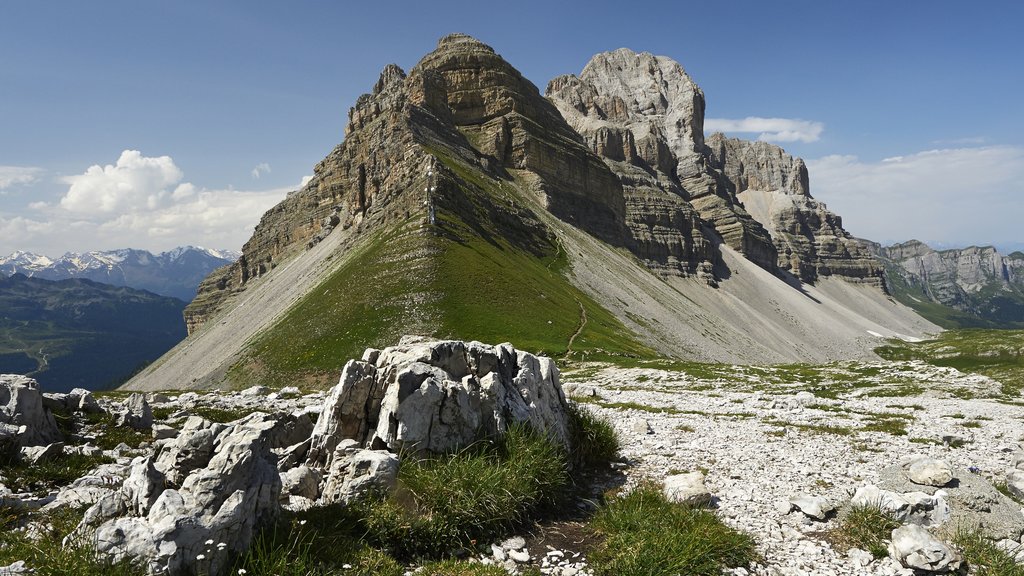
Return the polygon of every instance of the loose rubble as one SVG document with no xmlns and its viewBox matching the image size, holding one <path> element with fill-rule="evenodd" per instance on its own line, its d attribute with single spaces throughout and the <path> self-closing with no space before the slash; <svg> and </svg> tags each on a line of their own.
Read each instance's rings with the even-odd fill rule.
<svg viewBox="0 0 1024 576">
<path fill-rule="evenodd" d="M 89 507 L 73 538 L 87 539 L 107 558 L 142 557 L 151 572 L 221 571 L 231 555 L 244 550 L 261 523 L 282 512 L 335 502 L 348 502 L 372 489 L 392 489 L 398 476 L 398 450 L 442 450 L 467 441 L 470 424 L 496 432 L 519 420 L 541 426 L 558 437 L 564 433 L 565 396 L 555 364 L 504 345 L 408 340 L 393 348 L 367 351 L 362 360 L 348 362 L 335 389 L 310 394 L 256 387 L 233 393 L 156 394 L 97 398 L 83 390 L 64 395 L 41 394 L 31 379 L 0 375 L 0 428 L 24 460 L 40 462 L 68 454 L 104 455 L 113 460 L 46 495 L 12 493 L 0 483 L 0 497 L 6 505 L 36 508 Z M 818 395 L 805 390 L 765 385 L 760 374 L 727 382 L 661 370 L 609 368 L 571 379 L 564 389 L 613 421 L 624 444 L 616 483 L 594 488 L 628 488 L 644 482 L 661 482 L 669 499 L 713 508 L 726 523 L 755 536 L 764 561 L 727 573 L 765 576 L 941 574 L 958 571 L 964 559 L 949 542 L 949 529 L 964 523 L 982 523 L 1000 547 L 1024 562 L 1024 509 L 993 486 L 1001 482 L 1009 494 L 1021 494 L 1024 471 L 1024 406 L 980 398 L 992 386 L 987 380 L 943 370 L 945 384 L 911 395 L 873 395 L 868 391 Z M 513 537 L 481 546 L 469 559 L 520 574 L 528 565 L 550 575 L 591 576 L 585 549 Z M 835 549 L 827 536 L 853 505 L 879 506 L 903 523 L 890 537 L 890 556 L 876 560 L 868 551 Z M 84 438 L 63 438 L 51 410 L 71 411 L 78 419 L 100 410 L 129 428 L 141 428 L 143 443 L 103 450 Z M 884 366 L 901 380 L 935 378 L 932 369 L 909 363 Z M 213 422 L 196 414 L 205 409 L 239 415 L 230 422 Z M 978 389 L 978 397 L 965 400 L 943 390 Z M 871 423 L 900 422 L 895 434 Z M 422 419 L 423 405 L 435 417 Z M 16 574 L 22 565 L 0 568 Z"/>
</svg>

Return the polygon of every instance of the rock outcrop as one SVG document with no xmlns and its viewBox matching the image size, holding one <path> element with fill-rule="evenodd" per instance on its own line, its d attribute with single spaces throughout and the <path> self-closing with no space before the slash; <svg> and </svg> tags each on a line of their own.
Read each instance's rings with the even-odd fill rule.
<svg viewBox="0 0 1024 576">
<path fill-rule="evenodd" d="M 565 396 L 561 389 L 557 367 L 550 358 L 534 356 L 505 344 L 490 346 L 478 342 L 444 341 L 418 341 L 412 340 L 380 351 L 368 350 L 363 360 L 350 360 L 343 369 L 340 382 L 330 393 L 312 434 L 308 460 L 311 466 L 329 466 L 341 441 L 353 440 L 362 448 L 420 452 L 446 453 L 468 445 L 482 438 L 498 435 L 517 423 L 528 424 L 567 446 L 569 441 Z"/>
<path fill-rule="evenodd" d="M 2 374 L 0 378 L 0 443 L 12 443 L 14 447 L 35 446 L 44 446 L 62 440 L 62 435 L 50 410 L 44 406 L 44 399 L 35 380 L 20 375 Z"/>
<path fill-rule="evenodd" d="M 279 423 L 277 418 L 260 412 L 230 424 L 216 425 L 199 419 L 164 449 L 178 454 L 190 453 L 189 458 L 136 458 L 120 489 L 103 497 L 87 511 L 74 537 L 87 539 L 101 556 L 115 560 L 133 558 L 142 562 L 149 573 L 175 575 L 199 572 L 211 574 L 222 573 L 231 557 L 247 550 L 257 528 L 278 512 L 281 483 L 271 448 L 276 448 L 271 439 Z M 194 451 L 197 436 L 210 437 L 209 450 Z"/>
<path fill-rule="evenodd" d="M 884 290 L 883 269 L 867 248 L 843 228 L 841 216 L 827 210 L 824 204 L 812 198 L 809 188 L 809 176 L 803 160 L 791 156 L 779 147 L 769 143 L 744 141 L 715 133 L 707 139 L 711 166 L 722 172 L 729 197 L 736 197 L 751 215 L 769 231 L 777 249 L 779 267 L 790 272 L 805 282 L 813 283 L 821 276 L 835 275 L 850 281 L 867 283 Z"/>
</svg>

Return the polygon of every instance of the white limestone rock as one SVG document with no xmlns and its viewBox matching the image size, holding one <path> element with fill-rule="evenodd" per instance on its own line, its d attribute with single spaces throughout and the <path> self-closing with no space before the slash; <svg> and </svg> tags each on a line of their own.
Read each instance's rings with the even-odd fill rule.
<svg viewBox="0 0 1024 576">
<path fill-rule="evenodd" d="M 913 482 L 917 484 L 929 486 L 940 487 L 947 485 L 953 478 L 952 470 L 948 463 L 941 460 L 930 458 L 920 458 L 911 462 L 907 470 L 907 477 Z"/>
<path fill-rule="evenodd" d="M 518 351 L 508 344 L 489 346 L 476 342 L 403 340 L 403 344 L 380 351 L 375 364 L 353 359 L 344 366 L 339 384 L 332 390 L 313 430 L 308 462 L 314 466 L 327 468 L 341 440 L 354 439 L 362 448 L 423 451 L 442 453 L 463 447 L 484 436 L 502 433 L 513 423 L 527 423 L 565 445 L 568 441 L 566 401 L 560 385 L 558 371 L 551 359 Z"/>
<path fill-rule="evenodd" d="M 51 411 L 44 407 L 43 397 L 35 380 L 24 376 L 3 373 L 0 377 L 0 424 L 8 425 L 4 435 L 10 437 L 20 446 L 35 446 L 46 445 L 63 440 Z"/>
<path fill-rule="evenodd" d="M 800 510 L 804 514 L 809 517 L 818 520 L 826 520 L 829 513 L 833 512 L 836 507 L 826 499 L 822 497 L 802 494 L 789 499 L 789 503 Z"/>
<path fill-rule="evenodd" d="M 347 503 L 364 495 L 371 490 L 378 489 L 385 491 L 393 490 L 397 483 L 399 464 L 398 456 L 385 450 L 370 450 L 360 449 L 355 441 L 348 439 L 338 445 L 325 479 L 320 501 L 327 503 L 341 502 Z"/>
<path fill-rule="evenodd" d="M 931 574 L 946 574 L 959 569 L 962 560 L 960 555 L 954 549 L 937 539 L 923 527 L 912 524 L 897 527 L 892 533 L 889 548 L 890 557 L 896 560 L 905 567 Z"/>
<path fill-rule="evenodd" d="M 705 485 L 704 476 L 700 471 L 666 476 L 663 485 L 663 492 L 668 500 L 693 506 L 705 506 L 711 503 L 712 495 Z"/>
<path fill-rule="evenodd" d="M 152 411 L 145 394 L 139 393 L 132 393 L 124 403 L 120 411 L 116 412 L 116 425 L 130 427 L 139 430 L 146 430 L 150 429 L 153 423 Z"/>
</svg>

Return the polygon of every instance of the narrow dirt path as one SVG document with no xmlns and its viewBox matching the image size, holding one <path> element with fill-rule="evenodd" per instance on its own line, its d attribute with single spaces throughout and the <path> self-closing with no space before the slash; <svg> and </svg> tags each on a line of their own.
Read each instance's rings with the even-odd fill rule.
<svg viewBox="0 0 1024 576">
<path fill-rule="evenodd" d="M 577 299 L 577 303 L 580 309 L 580 323 L 576 331 L 571 336 L 567 344 L 566 357 L 569 357 L 572 353 L 572 347 L 575 339 L 580 335 L 587 323 L 587 317 L 585 308 L 581 302 Z"/>
</svg>

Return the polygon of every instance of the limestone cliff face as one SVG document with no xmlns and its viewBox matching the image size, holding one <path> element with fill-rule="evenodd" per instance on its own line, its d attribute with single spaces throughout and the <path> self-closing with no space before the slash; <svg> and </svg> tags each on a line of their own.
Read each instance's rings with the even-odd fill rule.
<svg viewBox="0 0 1024 576">
<path fill-rule="evenodd" d="M 821 276 L 836 275 L 851 281 L 863 282 L 884 288 L 882 267 L 862 242 L 854 238 L 843 228 L 841 216 L 827 210 L 825 205 L 811 197 L 807 168 L 801 159 L 792 157 L 779 147 L 768 143 L 739 140 L 715 133 L 706 140 L 711 165 L 723 174 L 729 195 L 739 199 L 749 213 L 769 231 L 777 249 L 779 267 L 792 273 L 803 281 L 813 283 Z"/>
<path fill-rule="evenodd" d="M 452 34 L 441 39 L 436 50 L 425 56 L 417 65 L 417 69 L 437 73 L 442 77 L 446 92 L 446 106 L 453 122 L 479 152 L 494 159 L 502 168 L 526 170 L 538 175 L 540 200 L 552 214 L 614 245 L 623 244 L 625 204 L 621 187 L 615 177 L 599 158 L 588 149 L 578 134 L 569 127 L 552 104 L 541 96 L 537 88 L 488 46 L 473 38 L 462 34 Z"/>
<path fill-rule="evenodd" d="M 951 307 L 974 318 L 976 322 L 964 325 L 1018 327 L 1024 322 L 1024 254 L 1016 252 L 1004 257 L 992 246 L 937 251 L 919 241 L 911 241 L 878 249 L 878 256 L 885 265 L 891 284 L 898 287 L 897 297 L 925 299 Z"/>
<path fill-rule="evenodd" d="M 409 97 L 412 89 L 422 96 L 424 83 L 430 81 L 421 75 L 408 79 L 400 68 L 390 64 L 382 73 L 372 92 L 360 97 L 350 112 L 344 141 L 315 167 L 313 178 L 301 189 L 289 194 L 286 199 L 264 214 L 250 239 L 244 245 L 240 259 L 229 267 L 216 271 L 202 283 L 196 298 L 184 312 L 190 335 L 219 310 L 227 298 L 287 259 L 315 244 L 337 227 L 359 229 L 379 226 L 406 219 L 423 210 L 424 194 L 409 194 L 404 192 L 421 189 L 416 180 L 421 178 L 426 155 L 415 143 L 417 136 L 410 127 L 410 117 L 431 115 Z"/>
<path fill-rule="evenodd" d="M 1021 276 L 1021 259 L 1012 257 L 1002 257 L 994 247 L 971 247 L 960 249 L 936 251 L 922 242 L 912 241 L 883 248 L 882 255 L 900 267 L 910 283 L 920 286 L 937 301 L 965 310 L 971 295 L 991 286 L 1009 287 L 1014 284 L 1024 287 L 1024 280 Z"/>
<path fill-rule="evenodd" d="M 350 111 L 344 141 L 316 166 L 312 180 L 263 215 L 237 263 L 208 277 L 184 315 L 191 334 L 224 306 L 228 298 L 284 261 L 321 241 L 336 228 L 355 228 L 356 235 L 417 217 L 426 218 L 428 195 L 437 206 L 462 213 L 475 209 L 459 198 L 456 184 L 443 191 L 443 184 L 457 177 L 446 173 L 435 154 L 457 157 L 477 173 L 508 178 L 508 169 L 530 173 L 533 192 L 551 213 L 613 245 L 625 244 L 625 201 L 619 180 L 526 79 L 487 46 L 468 36 L 456 34 L 442 38 L 436 50 L 424 57 L 408 74 L 395 65 L 386 66 L 371 93 L 362 95 Z M 497 214 L 491 205 L 489 217 L 528 247 L 546 234 L 526 210 L 516 209 Z M 426 173 L 432 168 L 438 172 L 428 184 Z"/>
<path fill-rule="evenodd" d="M 641 194 L 635 193 L 630 227 L 644 259 L 658 258 L 658 253 L 643 254 L 644 246 L 652 245 L 649 239 L 665 235 L 643 230 L 644 222 L 649 219 L 642 208 L 644 197 L 651 197 L 652 189 L 661 189 L 658 204 L 670 203 L 677 207 L 677 216 L 689 222 L 689 212 L 693 211 L 722 237 L 723 241 L 766 269 L 775 270 L 776 250 L 766 230 L 748 214 L 723 184 L 721 175 L 710 166 L 703 138 L 704 95 L 678 63 L 668 58 L 621 49 L 594 56 L 579 76 L 569 75 L 556 78 L 549 83 L 547 94 L 573 128 L 583 136 L 591 148 L 605 158 L 624 182 L 628 198 L 631 194 L 626 181 L 635 181 L 638 173 L 631 165 L 649 174 Z M 704 253 L 706 240 L 698 229 L 684 229 L 672 240 L 690 242 L 690 260 L 708 259 L 711 255 Z"/>
</svg>

